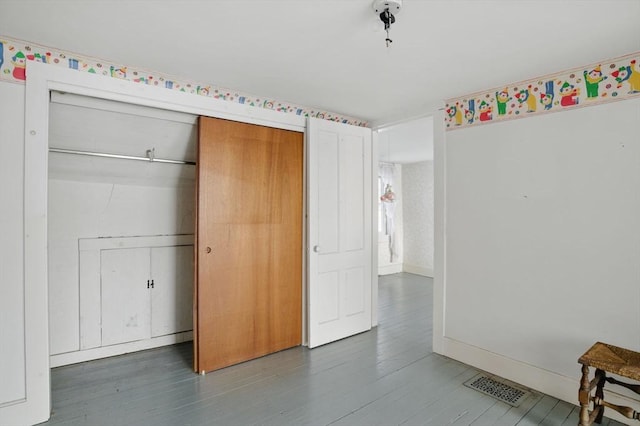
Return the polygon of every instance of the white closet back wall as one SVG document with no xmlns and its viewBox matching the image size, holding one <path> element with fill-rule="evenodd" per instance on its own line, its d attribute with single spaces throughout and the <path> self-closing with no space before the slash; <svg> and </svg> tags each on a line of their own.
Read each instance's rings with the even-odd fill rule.
<svg viewBox="0 0 640 426">
<path fill-rule="evenodd" d="M 191 330 L 192 274 L 195 192 L 195 167 L 191 165 L 169 164 L 49 152 L 48 217 L 50 348 L 54 366 L 175 342 L 175 338 L 148 343 L 162 335 L 181 335 L 182 339 L 191 338 L 183 332 Z M 195 162 L 198 117 L 184 114 L 59 93 L 52 93 L 49 142 L 51 148 L 107 153 L 143 157 L 155 147 L 154 157 Z M 154 324 L 149 324 L 149 316 L 155 316 Z M 165 279 L 157 280 L 162 273 L 169 278 Z M 161 315 L 171 317 L 158 320 Z"/>
</svg>

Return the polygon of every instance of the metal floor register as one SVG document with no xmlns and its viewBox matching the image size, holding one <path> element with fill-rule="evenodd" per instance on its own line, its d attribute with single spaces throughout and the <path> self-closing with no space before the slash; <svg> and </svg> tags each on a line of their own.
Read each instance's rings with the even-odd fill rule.
<svg viewBox="0 0 640 426">
<path fill-rule="evenodd" d="M 504 379 L 489 376 L 483 374 L 475 376 L 463 384 L 468 387 L 493 397 L 512 406 L 516 407 L 530 395 L 530 391 L 506 383 Z"/>
</svg>

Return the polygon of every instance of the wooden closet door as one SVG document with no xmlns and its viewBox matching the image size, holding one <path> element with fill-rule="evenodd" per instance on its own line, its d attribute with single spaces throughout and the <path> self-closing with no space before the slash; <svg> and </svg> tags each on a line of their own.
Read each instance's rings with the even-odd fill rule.
<svg viewBox="0 0 640 426">
<path fill-rule="evenodd" d="M 199 123 L 196 253 L 196 280 L 194 322 L 195 371 L 208 372 L 301 344 L 302 302 L 302 209 L 303 137 L 302 133 L 212 118 L 201 117 Z"/>
</svg>

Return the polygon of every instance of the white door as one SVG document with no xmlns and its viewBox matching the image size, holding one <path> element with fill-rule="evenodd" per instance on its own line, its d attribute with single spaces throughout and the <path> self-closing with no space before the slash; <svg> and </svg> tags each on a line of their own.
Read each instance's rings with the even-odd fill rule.
<svg viewBox="0 0 640 426">
<path fill-rule="evenodd" d="M 310 118 L 308 124 L 308 227 L 309 303 L 309 347 L 311 348 L 369 330 L 372 325 L 372 246 L 371 232 L 372 206 L 371 162 L 372 142 L 370 129 Z"/>
<path fill-rule="evenodd" d="M 194 271 L 193 262 L 194 249 L 192 245 L 179 246 L 159 247 L 151 248 L 151 277 L 153 284 L 151 291 L 151 337 L 156 337 L 191 330 L 193 322 L 192 316 L 193 300 L 193 275 Z"/>
<path fill-rule="evenodd" d="M 133 248 L 127 249 L 101 250 L 101 301 L 102 323 L 102 346 L 141 340 L 149 338 L 151 333 L 150 290 L 147 282 L 150 277 L 150 248 Z"/>
</svg>

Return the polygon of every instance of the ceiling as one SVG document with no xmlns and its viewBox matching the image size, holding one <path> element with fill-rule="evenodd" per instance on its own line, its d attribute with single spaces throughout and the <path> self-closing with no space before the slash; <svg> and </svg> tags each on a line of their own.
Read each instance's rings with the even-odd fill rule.
<svg viewBox="0 0 640 426">
<path fill-rule="evenodd" d="M 441 107 L 445 99 L 619 56 L 640 50 L 640 0 L 406 0 L 391 30 L 392 48 L 385 48 L 383 25 L 372 9 L 372 0 L 82 0 L 0 0 L 0 31 L 6 36 L 190 80 L 364 119 L 375 127 L 430 114 Z"/>
</svg>

